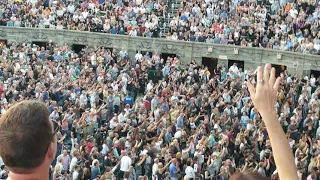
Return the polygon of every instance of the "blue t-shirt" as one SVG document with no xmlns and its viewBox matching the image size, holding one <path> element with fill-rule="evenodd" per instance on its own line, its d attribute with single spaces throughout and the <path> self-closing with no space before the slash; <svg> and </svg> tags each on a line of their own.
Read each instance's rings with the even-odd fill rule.
<svg viewBox="0 0 320 180">
<path fill-rule="evenodd" d="M 241 122 L 244 126 L 245 125 L 248 123 L 249 117 L 247 116 L 242 116 L 241 118 Z"/>
<path fill-rule="evenodd" d="M 165 134 L 165 139 L 166 143 L 170 143 L 171 142 L 172 134 L 168 132 Z"/>
<path fill-rule="evenodd" d="M 46 90 L 43 94 L 43 99 L 44 101 L 49 100 L 49 94 Z"/>
<path fill-rule="evenodd" d="M 225 102 L 230 103 L 231 101 L 231 96 L 230 95 L 226 95 L 225 100 L 224 98 Z"/>
<path fill-rule="evenodd" d="M 184 15 L 183 15 L 179 18 L 182 20 L 187 20 L 188 18 Z"/>
<path fill-rule="evenodd" d="M 250 97 L 245 97 L 241 99 L 243 100 L 242 101 L 245 103 L 247 103 L 250 99 Z"/>
<path fill-rule="evenodd" d="M 117 29 L 110 29 L 110 33 L 113 34 L 117 34 L 118 33 Z"/>
<path fill-rule="evenodd" d="M 55 107 L 52 105 L 50 105 L 49 108 L 50 114 L 53 112 Z"/>
<path fill-rule="evenodd" d="M 171 178 L 177 178 L 178 176 L 179 175 L 173 173 L 178 170 L 177 169 L 177 168 L 175 164 L 171 163 L 169 167 L 170 177 Z"/>
<path fill-rule="evenodd" d="M 182 128 L 183 126 L 183 119 L 180 115 L 177 119 L 176 127 L 178 128 Z"/>
<path fill-rule="evenodd" d="M 209 139 L 209 143 L 211 146 L 215 146 L 216 142 L 214 136 L 212 134 Z"/>
<path fill-rule="evenodd" d="M 62 92 L 58 91 L 54 94 L 56 95 L 56 100 L 59 101 L 61 100 L 61 93 Z"/>
<path fill-rule="evenodd" d="M 8 21 L 7 24 L 8 27 L 12 27 L 14 24 L 12 21 Z"/>
<path fill-rule="evenodd" d="M 121 0 L 117 2 L 117 4 L 120 8 L 122 5 L 122 1 Z"/>
<path fill-rule="evenodd" d="M 49 7 L 50 1 L 51 0 L 45 0 L 44 5 L 44 7 Z"/>
<path fill-rule="evenodd" d="M 250 119 L 253 119 L 255 115 L 255 112 L 252 110 L 251 109 L 250 115 Z"/>
<path fill-rule="evenodd" d="M 131 23 L 134 27 L 137 23 L 137 21 L 133 20 L 132 19 Z"/>
<path fill-rule="evenodd" d="M 17 14 L 18 13 L 18 9 L 16 8 L 12 8 L 12 12 L 13 14 Z"/>
<path fill-rule="evenodd" d="M 82 89 L 76 88 L 75 87 L 74 91 L 76 94 L 80 94 L 81 90 Z"/>
<path fill-rule="evenodd" d="M 162 107 L 163 112 L 164 111 L 169 112 L 170 110 L 168 106 L 164 105 Z"/>
<path fill-rule="evenodd" d="M 46 57 L 46 54 L 42 53 L 39 55 L 40 60 L 41 58 L 43 61 Z"/>
<path fill-rule="evenodd" d="M 95 179 L 99 177 L 97 176 L 100 175 L 100 169 L 97 167 L 92 167 L 91 170 L 91 179 Z"/>
<path fill-rule="evenodd" d="M 134 101 L 132 96 L 125 96 L 124 100 L 124 104 L 127 104 L 131 105 L 135 102 L 132 101 Z"/>
</svg>

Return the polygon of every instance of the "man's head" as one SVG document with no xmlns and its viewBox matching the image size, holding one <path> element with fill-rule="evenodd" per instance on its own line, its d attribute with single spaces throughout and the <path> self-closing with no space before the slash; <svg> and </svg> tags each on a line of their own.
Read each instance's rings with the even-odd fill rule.
<svg viewBox="0 0 320 180">
<path fill-rule="evenodd" d="M 68 155 L 68 151 L 67 150 L 63 150 L 63 155 L 66 156 Z"/>
<path fill-rule="evenodd" d="M 1 134 L 0 139 L 0 155 L 3 159 L 4 162 L 13 173 L 26 173 L 38 167 L 49 167 L 56 154 L 56 140 L 55 133 L 58 129 L 54 122 L 50 122 L 49 117 L 49 111 L 45 104 L 38 101 L 31 100 L 29 101 L 23 101 L 14 105 L 6 111 L 4 115 L 1 116 L 0 121 L 0 130 Z"/>
</svg>

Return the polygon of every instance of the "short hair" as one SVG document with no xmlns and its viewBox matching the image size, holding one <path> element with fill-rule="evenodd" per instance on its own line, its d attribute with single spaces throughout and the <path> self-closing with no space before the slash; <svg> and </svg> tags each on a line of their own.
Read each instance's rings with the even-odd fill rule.
<svg viewBox="0 0 320 180">
<path fill-rule="evenodd" d="M 11 107 L 1 116 L 0 121 L 0 155 L 3 159 L 4 162 L 13 173 L 15 168 L 23 170 L 33 169 L 41 165 L 45 158 L 45 155 L 53 137 L 53 126 L 49 120 L 49 110 L 44 103 L 38 101 L 32 100 L 28 100 L 26 101 L 22 101 L 16 104 Z"/>
<path fill-rule="evenodd" d="M 188 165 L 186 166 L 191 166 L 191 161 L 189 160 L 187 160 L 186 164 Z"/>
</svg>

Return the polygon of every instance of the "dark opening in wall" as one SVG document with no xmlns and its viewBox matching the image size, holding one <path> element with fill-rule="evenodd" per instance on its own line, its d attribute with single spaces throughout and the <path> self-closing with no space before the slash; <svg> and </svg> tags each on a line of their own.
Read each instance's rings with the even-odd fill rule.
<svg viewBox="0 0 320 180">
<path fill-rule="evenodd" d="M 217 58 L 206 57 L 202 57 L 202 65 L 205 67 L 207 67 L 210 73 L 210 76 L 213 77 L 214 75 L 214 70 L 218 69 L 217 68 L 218 60 Z"/>
<path fill-rule="evenodd" d="M 80 51 L 86 47 L 85 45 L 75 44 L 72 45 L 72 50 L 76 53 L 78 54 Z"/>
<path fill-rule="evenodd" d="M 241 68 L 243 72 L 244 70 L 244 61 L 238 60 L 234 60 L 230 59 L 229 61 L 228 59 L 228 70 L 233 64 L 237 64 L 236 65 L 238 68 L 239 70 Z"/>
<path fill-rule="evenodd" d="M 283 65 L 273 64 L 271 66 L 275 68 L 276 72 L 276 77 L 280 76 L 280 74 L 284 72 L 285 70 L 286 72 L 287 66 Z"/>
<path fill-rule="evenodd" d="M 45 41 L 34 41 L 33 40 L 32 45 L 34 44 L 40 47 L 40 48 L 43 47 L 44 47 L 46 50 L 49 43 Z"/>
<path fill-rule="evenodd" d="M 177 55 L 175 54 L 166 53 L 162 53 L 160 56 L 160 58 L 164 59 L 165 63 L 167 61 L 168 57 L 177 57 Z"/>
</svg>

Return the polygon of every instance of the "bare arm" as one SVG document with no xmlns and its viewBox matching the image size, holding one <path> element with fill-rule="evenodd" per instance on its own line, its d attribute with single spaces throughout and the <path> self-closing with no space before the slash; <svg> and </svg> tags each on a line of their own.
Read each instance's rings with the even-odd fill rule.
<svg viewBox="0 0 320 180">
<path fill-rule="evenodd" d="M 114 173 L 114 172 L 118 167 L 120 164 L 120 162 L 118 162 L 116 166 L 110 171 L 113 173 Z"/>
<path fill-rule="evenodd" d="M 139 163 L 138 161 L 138 165 L 141 166 L 144 161 L 145 161 L 146 157 L 145 155 L 140 161 Z"/>
<path fill-rule="evenodd" d="M 271 69 L 271 64 L 266 64 L 263 72 L 262 67 L 259 66 L 257 70 L 257 86 L 255 89 L 252 84 L 248 82 L 248 88 L 250 92 L 251 98 L 255 106 L 259 111 L 266 126 L 269 136 L 273 151 L 275 162 L 278 169 L 279 176 L 281 180 L 298 180 L 296 165 L 295 167 L 294 159 L 288 140 L 285 135 L 279 122 L 277 117 L 277 113 L 274 107 L 276 100 L 280 82 L 280 78 L 276 79 L 275 74 L 275 69 L 273 68 Z M 270 75 L 270 68 L 272 73 Z"/>
<path fill-rule="evenodd" d="M 160 174 L 161 173 L 165 170 L 166 170 L 169 165 L 170 165 L 172 161 L 169 161 L 163 168 L 159 169 Z"/>
<path fill-rule="evenodd" d="M 248 164 L 248 162 L 246 162 L 244 167 L 239 171 L 242 172 L 246 171 Z"/>
<path fill-rule="evenodd" d="M 293 180 L 298 179 L 297 174 L 297 170 L 294 164 L 294 158 L 290 148 L 288 140 L 285 135 L 280 124 L 277 120 L 277 115 L 274 109 L 274 112 L 266 113 L 262 113 L 263 120 L 264 119 L 268 119 L 273 121 L 265 121 L 265 122 L 270 139 L 273 151 L 275 162 L 277 166 L 280 178 L 286 180 L 286 179 L 290 180 L 292 179 Z"/>
</svg>

